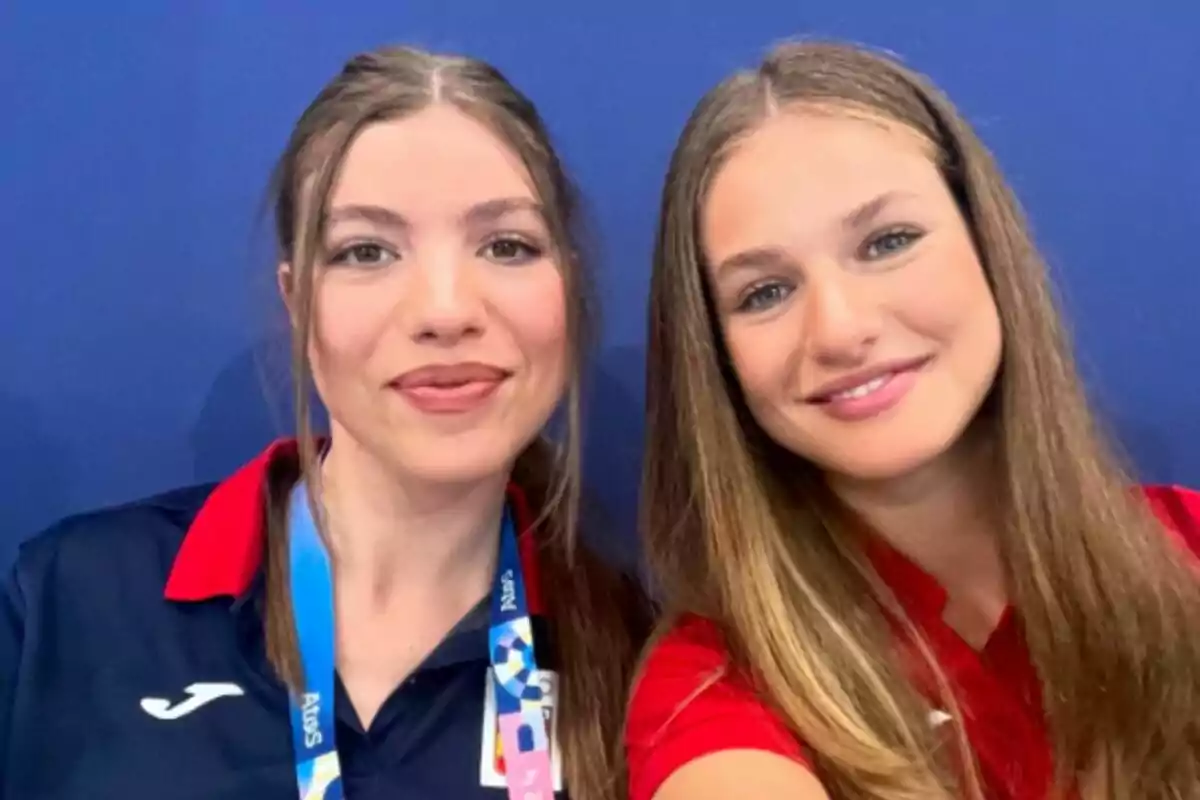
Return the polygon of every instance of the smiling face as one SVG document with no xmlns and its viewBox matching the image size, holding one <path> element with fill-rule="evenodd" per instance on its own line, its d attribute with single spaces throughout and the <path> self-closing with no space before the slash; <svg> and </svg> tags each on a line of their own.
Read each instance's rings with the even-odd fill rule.
<svg viewBox="0 0 1200 800">
<path fill-rule="evenodd" d="M 905 126 L 850 113 L 788 109 L 771 117 L 739 143 L 715 175 L 701 212 L 702 245 L 723 335 L 751 414 L 775 442 L 836 476 L 869 481 L 901 477 L 941 457 L 959 440 L 990 390 L 999 367 L 1002 346 L 999 316 L 969 231 L 931 155 L 931 145 Z"/>
<path fill-rule="evenodd" d="M 334 442 L 349 438 L 397 471 L 426 481 L 463 483 L 507 470 L 524 447 L 541 431 L 563 393 L 569 361 L 563 278 L 556 249 L 527 172 L 513 152 L 484 125 L 450 106 L 436 105 L 408 117 L 368 125 L 351 144 L 332 190 L 321 254 L 315 268 L 313 332 L 309 354 L 317 390 L 329 412 Z"/>
</svg>

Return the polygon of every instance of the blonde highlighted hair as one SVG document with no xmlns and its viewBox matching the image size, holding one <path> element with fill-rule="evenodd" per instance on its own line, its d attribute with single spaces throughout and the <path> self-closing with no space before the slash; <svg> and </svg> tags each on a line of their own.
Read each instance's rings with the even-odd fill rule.
<svg viewBox="0 0 1200 800">
<path fill-rule="evenodd" d="M 1200 582 L 1195 571 L 1136 497 L 1089 409 L 1045 271 L 1021 211 L 987 149 L 951 104 L 929 81 L 887 56 L 841 43 L 803 42 L 779 46 L 755 70 L 737 73 L 706 94 L 689 119 L 674 153 L 664 189 L 651 286 L 643 529 L 651 566 L 670 612 L 697 612 L 715 621 L 728 639 L 733 667 L 753 675 L 767 699 L 812 750 L 819 776 L 833 798 L 982 797 L 978 774 L 960 727 L 953 748 L 937 743 L 926 722 L 928 707 L 897 658 L 887 612 L 900 619 L 936 676 L 929 649 L 849 538 L 850 523 L 814 468 L 771 441 L 748 413 L 716 319 L 699 236 L 700 212 L 714 175 L 740 140 L 771 115 L 794 105 L 868 114 L 907 126 L 926 139 L 969 227 L 999 311 L 1004 338 L 1003 365 L 976 424 L 994 446 L 997 496 L 1003 513 L 1000 545 L 1009 590 L 1040 685 L 1061 789 L 1078 788 L 1086 798 L 1161 800 L 1200 796 Z"/>
</svg>

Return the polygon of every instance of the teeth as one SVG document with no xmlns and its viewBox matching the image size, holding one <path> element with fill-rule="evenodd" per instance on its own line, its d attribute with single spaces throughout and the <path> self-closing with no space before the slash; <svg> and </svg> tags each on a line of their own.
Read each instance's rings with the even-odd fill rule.
<svg viewBox="0 0 1200 800">
<path fill-rule="evenodd" d="M 864 397 L 876 391 L 884 385 L 887 381 L 889 376 L 881 376 L 868 382 L 842 392 L 835 393 L 832 399 L 856 399 Z"/>
</svg>

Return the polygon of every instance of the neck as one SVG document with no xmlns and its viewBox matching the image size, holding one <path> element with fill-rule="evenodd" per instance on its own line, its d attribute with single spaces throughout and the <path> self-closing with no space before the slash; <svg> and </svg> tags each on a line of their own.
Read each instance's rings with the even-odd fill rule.
<svg viewBox="0 0 1200 800">
<path fill-rule="evenodd" d="M 501 473 L 478 481 L 451 484 L 422 481 L 397 473 L 348 436 L 335 433 L 321 468 L 321 500 L 325 511 L 335 583 L 340 597 L 355 597 L 381 610 L 391 605 L 397 594 L 404 598 L 439 596 L 473 601 L 485 595 L 493 577 L 507 476 Z"/>
<path fill-rule="evenodd" d="M 993 500 L 996 476 L 991 448 L 977 436 L 967 434 L 949 453 L 909 474 L 885 481 L 868 482 L 832 477 L 828 480 L 835 494 L 871 527 L 872 531 L 927 572 L 945 588 L 950 598 L 988 607 L 1004 602 L 1006 593 L 1003 570 L 996 539 L 997 516 Z"/>
</svg>

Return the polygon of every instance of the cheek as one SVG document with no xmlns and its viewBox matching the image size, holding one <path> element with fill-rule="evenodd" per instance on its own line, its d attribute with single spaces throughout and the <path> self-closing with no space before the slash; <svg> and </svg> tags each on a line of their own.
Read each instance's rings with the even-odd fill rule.
<svg viewBox="0 0 1200 800">
<path fill-rule="evenodd" d="M 318 283 L 314 296 L 313 319 L 313 335 L 310 342 L 310 358 L 313 366 L 314 378 L 323 389 L 333 387 L 338 375 L 364 371 L 364 366 L 370 359 L 386 325 L 390 310 L 389 293 L 367 286 L 352 286 L 340 281 L 329 279 Z"/>
<path fill-rule="evenodd" d="M 568 347 L 564 281 L 556 269 L 541 270 L 497 298 L 497 309 L 508 322 L 518 345 L 530 361 L 532 367 L 556 371 L 564 370 Z"/>
<path fill-rule="evenodd" d="M 969 246 L 957 248 L 941 259 L 918 280 L 908 281 L 898 308 L 903 309 L 901 317 L 905 327 L 932 343 L 945 357 L 946 365 L 966 380 L 979 373 L 991 373 L 999 360 L 1002 343 L 998 311 L 991 291 L 974 251 Z"/>
<path fill-rule="evenodd" d="M 791 382 L 792 343 L 781 325 L 774 323 L 769 324 L 747 325 L 735 321 L 725 327 L 725 342 L 742 390 L 751 406 L 759 407 L 787 402 L 786 393 Z"/>
</svg>

